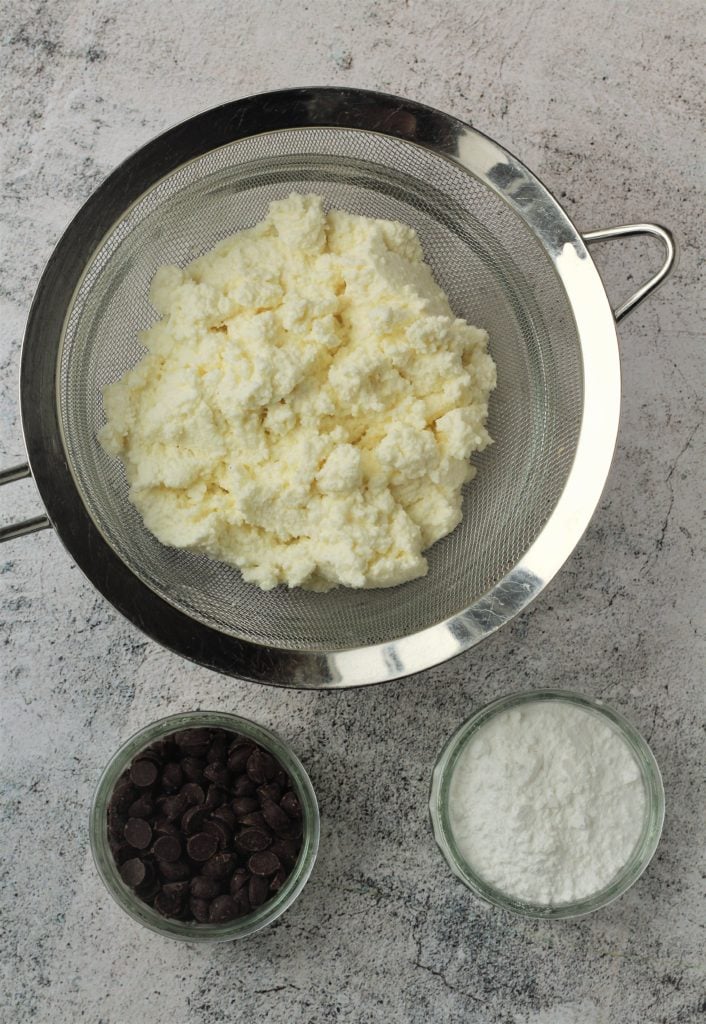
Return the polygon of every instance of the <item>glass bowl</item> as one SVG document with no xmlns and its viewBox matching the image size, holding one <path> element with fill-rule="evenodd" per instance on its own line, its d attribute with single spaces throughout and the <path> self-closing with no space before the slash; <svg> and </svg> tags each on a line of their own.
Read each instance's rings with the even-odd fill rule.
<svg viewBox="0 0 706 1024">
<path fill-rule="evenodd" d="M 94 797 L 90 817 L 90 844 L 96 868 L 111 896 L 132 918 L 159 934 L 194 943 L 203 943 L 234 940 L 251 934 L 265 927 L 281 915 L 299 895 L 310 876 L 317 854 L 320 830 L 319 813 L 314 790 L 304 767 L 288 745 L 274 732 L 254 722 L 236 715 L 211 711 L 195 711 L 174 715 L 157 721 L 137 732 L 116 752 L 101 775 Z M 140 899 L 122 880 L 108 843 L 107 814 L 108 803 L 117 780 L 139 752 L 157 740 L 176 731 L 194 727 L 222 728 L 251 738 L 274 756 L 290 776 L 301 806 L 303 827 L 302 844 L 296 864 L 280 890 L 268 901 L 245 916 L 220 924 L 206 924 L 182 921 L 164 917 Z"/>
<path fill-rule="evenodd" d="M 647 743 L 624 717 L 601 702 L 567 690 L 541 689 L 521 692 L 499 698 L 486 705 L 465 721 L 444 746 L 433 770 L 430 798 L 430 815 L 435 840 L 454 874 L 481 900 L 514 913 L 534 918 L 556 919 L 577 917 L 594 911 L 607 905 L 624 893 L 638 879 L 649 863 L 657 847 L 663 826 L 665 803 L 663 784 L 658 765 Z M 484 880 L 464 858 L 456 845 L 450 821 L 449 798 L 451 782 L 458 759 L 472 737 L 494 716 L 520 705 L 549 700 L 566 702 L 600 716 L 620 734 L 631 750 L 641 773 L 645 793 L 646 807 L 641 835 L 628 861 L 608 885 L 587 897 L 572 903 L 542 904 L 530 903 L 509 895 Z"/>
</svg>

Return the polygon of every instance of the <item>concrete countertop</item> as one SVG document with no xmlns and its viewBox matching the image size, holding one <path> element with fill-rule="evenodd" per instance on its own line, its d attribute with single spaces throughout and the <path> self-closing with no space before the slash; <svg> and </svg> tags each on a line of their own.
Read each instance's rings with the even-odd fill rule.
<svg viewBox="0 0 706 1024">
<path fill-rule="evenodd" d="M 51 531 L 5 545 L 0 552 L 0 625 L 2 688 L 2 977 L 0 1020 L 9 1024 L 251 1021 L 284 1022 L 506 1022 L 540 1024 L 695 1022 L 705 1014 L 703 860 L 704 585 L 703 484 L 704 448 L 704 293 L 698 254 L 704 236 L 703 23 L 699 0 L 591 3 L 398 0 L 339 3 L 67 0 L 5 0 L 2 29 L 2 214 L 0 350 L 0 467 L 24 459 L 16 388 L 23 326 L 43 266 L 64 227 L 98 183 L 124 157 L 166 127 L 218 102 L 265 90 L 305 84 L 344 84 L 385 90 L 426 102 L 471 122 L 521 157 L 555 193 L 582 230 L 650 219 L 671 226 L 681 243 L 681 265 L 668 284 L 620 326 L 624 405 L 616 457 L 605 493 L 587 534 L 562 572 L 531 609 L 474 651 L 430 672 L 373 689 L 327 694 L 276 691 L 218 676 L 163 651 L 115 612 L 84 579 Z M 556 924 L 521 920 L 482 906 L 452 877 L 434 845 L 425 813 L 430 770 L 447 735 L 480 704 L 507 691 L 543 685 L 569 686 L 603 698 L 629 718 L 650 742 L 664 774 L 668 815 L 659 851 L 644 877 L 617 903 L 586 919 Z M 87 815 L 97 776 L 118 744 L 150 720 L 195 706 L 224 708 L 253 717 L 288 737 L 309 769 L 322 806 L 320 859 L 302 896 L 276 926 L 239 944 L 197 949 L 155 937 L 127 919 L 102 888 L 88 850 Z M 657 247 L 636 242 L 595 252 L 615 303 L 658 265 Z M 39 511 L 33 484 L 29 481 L 2 490 L 0 523 Z"/>
</svg>

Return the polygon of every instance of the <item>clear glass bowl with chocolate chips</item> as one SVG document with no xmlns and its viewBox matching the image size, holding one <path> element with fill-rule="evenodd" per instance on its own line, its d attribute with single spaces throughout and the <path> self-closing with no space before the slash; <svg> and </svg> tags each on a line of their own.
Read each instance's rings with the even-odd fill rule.
<svg viewBox="0 0 706 1024">
<path fill-rule="evenodd" d="M 161 934 L 192 942 L 229 941 L 265 927 L 286 910 L 301 892 L 313 868 L 319 841 L 319 813 L 314 791 L 307 773 L 294 753 L 275 733 L 247 719 L 224 713 L 200 711 L 167 717 L 141 730 L 125 743 L 108 764 L 98 784 L 91 812 L 90 833 L 92 852 L 100 876 L 117 903 L 136 920 Z"/>
</svg>

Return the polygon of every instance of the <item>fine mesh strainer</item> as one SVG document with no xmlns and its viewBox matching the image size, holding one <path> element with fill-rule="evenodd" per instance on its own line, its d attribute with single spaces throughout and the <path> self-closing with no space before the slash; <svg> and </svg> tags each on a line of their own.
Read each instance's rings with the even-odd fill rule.
<svg viewBox="0 0 706 1024">
<path fill-rule="evenodd" d="M 662 270 L 614 314 L 621 318 L 666 277 L 675 259 L 670 233 L 654 225 L 632 225 L 581 236 L 546 189 L 512 156 L 472 128 L 430 108 L 385 95 L 355 90 L 313 89 L 274 93 L 226 104 L 176 127 L 143 148 L 116 170 L 87 202 L 60 241 L 43 275 L 29 318 L 22 355 L 21 396 L 27 456 L 49 515 L 3 529 L 2 540 L 52 525 L 87 576 L 135 624 L 169 648 L 220 671 L 260 681 L 302 687 L 361 685 L 416 672 L 465 650 L 499 627 L 533 599 L 571 553 L 594 511 L 610 467 L 621 395 L 614 315 L 584 243 L 623 234 L 651 233 L 662 239 L 668 252 Z M 130 503 L 122 464 L 108 457 L 95 438 L 103 418 L 102 389 L 142 358 L 136 335 L 156 319 L 147 294 L 156 267 L 168 262 L 184 265 L 229 235 L 262 219 L 270 202 L 293 191 L 321 193 L 328 207 L 405 222 L 416 229 L 428 260 L 456 315 L 488 330 L 499 379 L 490 407 L 489 428 L 495 444 L 474 459 L 479 472 L 465 493 L 463 523 L 428 552 L 429 575 L 393 589 L 363 591 L 340 588 L 323 595 L 297 589 L 262 592 L 228 565 L 159 544 Z M 4 473 L 3 482 L 29 475 L 29 465 Z"/>
</svg>

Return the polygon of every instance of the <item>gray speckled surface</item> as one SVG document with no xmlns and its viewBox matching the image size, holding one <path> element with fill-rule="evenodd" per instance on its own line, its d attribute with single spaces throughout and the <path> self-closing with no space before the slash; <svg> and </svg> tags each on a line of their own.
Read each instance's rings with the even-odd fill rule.
<svg viewBox="0 0 706 1024">
<path fill-rule="evenodd" d="M 530 611 L 469 655 L 419 677 L 363 691 L 320 695 L 273 691 L 227 679 L 185 663 L 148 641 L 98 597 L 49 531 L 0 550 L 2 677 L 2 1022 L 204 1023 L 219 1020 L 383 1022 L 523 1022 L 561 1024 L 698 1021 L 704 1019 L 704 586 L 702 474 L 704 461 L 704 297 L 698 250 L 704 235 L 703 75 L 698 61 L 700 0 L 591 3 L 394 0 L 348 3 L 140 2 L 5 0 L 2 23 L 2 214 L 0 350 L 0 465 L 23 459 L 16 386 L 22 326 L 43 264 L 66 223 L 102 177 L 133 149 L 167 126 L 217 102 L 270 88 L 315 83 L 377 87 L 430 103 L 473 122 L 522 157 L 561 198 L 582 229 L 651 218 L 673 227 L 682 244 L 681 266 L 671 282 L 620 327 L 624 405 L 616 460 L 595 521 L 567 566 Z M 663 770 L 669 808 L 662 844 L 644 878 L 616 904 L 588 919 L 558 924 L 524 922 L 482 907 L 451 877 L 433 844 L 425 812 L 430 769 L 445 737 L 480 703 L 509 690 L 545 684 L 569 685 L 605 698 L 634 722 L 650 741 Z M 99 770 L 120 741 L 155 717 L 196 706 L 236 709 L 288 735 L 310 770 L 323 810 L 321 853 L 310 884 L 280 924 L 236 946 L 196 949 L 153 937 L 126 918 L 105 893 L 90 862 L 86 817 Z M 656 250 L 636 244 L 600 254 L 610 294 L 619 298 L 655 265 Z M 38 507 L 30 481 L 2 493 L 1 521 Z"/>
</svg>

